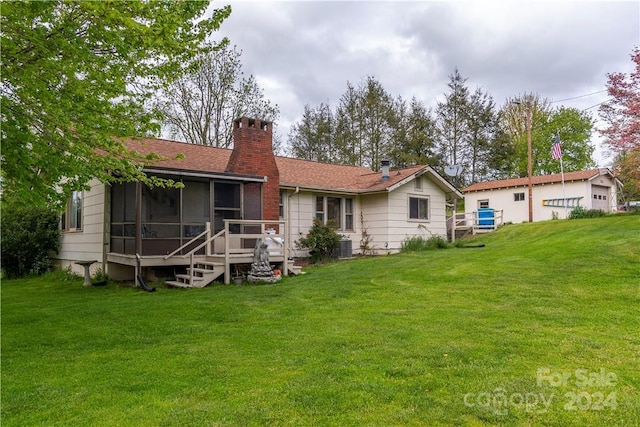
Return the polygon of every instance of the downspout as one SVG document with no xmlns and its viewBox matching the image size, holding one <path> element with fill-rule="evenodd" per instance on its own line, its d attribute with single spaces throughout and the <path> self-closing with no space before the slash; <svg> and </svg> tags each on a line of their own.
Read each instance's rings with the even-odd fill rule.
<svg viewBox="0 0 640 427">
<path fill-rule="evenodd" d="M 102 262 L 102 270 L 103 274 L 108 276 L 107 267 L 107 258 L 108 248 L 110 245 L 110 237 L 111 207 L 110 199 L 111 191 L 111 186 L 103 183 L 104 187 L 103 227 L 103 239 Z"/>
<path fill-rule="evenodd" d="M 290 201 L 293 196 L 299 194 L 300 189 L 297 185 L 294 192 L 288 195 L 287 202 L 287 227 L 289 231 L 289 236 L 288 236 L 290 243 L 290 248 L 295 247 L 291 244 L 293 241 L 293 233 L 292 228 L 290 223 L 291 217 L 291 205 Z M 299 210 L 299 195 L 298 198 L 298 232 L 299 230 L 299 223 L 300 219 Z"/>
</svg>

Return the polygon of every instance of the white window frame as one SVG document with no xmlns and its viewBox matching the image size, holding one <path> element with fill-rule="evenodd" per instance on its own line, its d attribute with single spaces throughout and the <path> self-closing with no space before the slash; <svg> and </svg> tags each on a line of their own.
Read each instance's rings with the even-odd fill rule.
<svg viewBox="0 0 640 427">
<path fill-rule="evenodd" d="M 525 199 L 525 193 L 523 192 L 516 192 L 518 193 L 513 193 L 514 195 L 514 201 L 516 202 L 520 201 L 524 201 Z"/>
<path fill-rule="evenodd" d="M 78 232 L 82 231 L 84 204 L 84 193 L 81 191 L 72 191 L 71 195 L 67 202 L 61 221 L 61 230 L 67 232 Z"/>
<path fill-rule="evenodd" d="M 414 187 L 416 191 L 418 191 L 422 192 L 423 190 L 423 185 L 422 176 L 419 176 L 415 178 L 414 183 Z"/>
<path fill-rule="evenodd" d="M 409 194 L 407 201 L 407 215 L 408 221 L 415 222 L 429 222 L 431 217 L 431 204 L 429 196 L 419 195 L 415 195 Z M 411 203 L 412 199 L 418 199 L 418 218 L 412 218 L 411 214 Z M 420 201 L 425 201 L 427 205 L 426 208 L 426 218 L 420 218 Z"/>
<path fill-rule="evenodd" d="M 282 219 L 286 218 L 286 214 L 285 203 L 287 192 L 282 190 L 280 191 L 279 208 L 279 218 Z"/>
<path fill-rule="evenodd" d="M 314 207 L 314 219 L 320 220 L 325 225 L 328 221 L 328 198 L 340 199 L 340 223 L 337 229 L 338 231 L 347 232 L 354 232 L 355 230 L 354 214 L 355 208 L 355 198 L 351 197 L 344 197 L 337 195 L 328 195 L 316 194 L 313 199 Z M 346 229 L 347 220 L 347 216 L 351 216 L 352 220 L 351 221 L 352 229 Z M 349 198 L 351 201 L 351 206 L 352 212 L 346 212 L 346 205 Z M 321 197 L 323 203 L 319 204 L 318 201 Z"/>
</svg>

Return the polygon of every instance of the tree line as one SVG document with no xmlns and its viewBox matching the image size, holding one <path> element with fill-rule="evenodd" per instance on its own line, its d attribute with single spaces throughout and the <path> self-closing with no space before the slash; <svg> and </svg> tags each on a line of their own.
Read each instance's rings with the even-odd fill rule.
<svg viewBox="0 0 640 427">
<path fill-rule="evenodd" d="M 449 77 L 448 91 L 434 109 L 427 108 L 416 96 L 408 100 L 390 94 L 374 76 L 367 76 L 356 86 L 349 82 L 335 109 L 325 102 L 315 106 L 306 105 L 300 120 L 293 125 L 288 136 L 290 156 L 323 162 L 364 166 L 378 171 L 381 159 L 388 159 L 397 168 L 427 163 L 443 173 L 446 166 L 459 165 L 460 175 L 449 179 L 456 185 L 461 186 L 484 180 L 527 176 L 527 127 L 530 119 L 533 159 L 533 174 L 540 174 L 560 172 L 559 162 L 551 159 L 551 146 L 557 137 L 561 139 L 565 171 L 578 170 L 594 166 L 591 138 L 593 119 L 585 112 L 572 108 L 552 108 L 550 102 L 533 93 L 509 98 L 501 108 L 497 107 L 492 96 L 480 88 L 470 89 L 465 79 L 456 68 Z"/>
<path fill-rule="evenodd" d="M 1 7 L 1 118 L 0 195 L 3 204 L 54 206 L 60 209 L 73 191 L 88 189 L 91 178 L 105 182 L 141 181 L 153 186 L 175 184 L 145 175 L 142 166 L 158 158 L 129 151 L 121 140 L 138 136 L 159 136 L 162 129 L 187 142 L 230 147 L 231 119 L 244 114 L 277 121 L 280 108 L 267 100 L 253 76 L 243 76 L 238 50 L 225 42 L 211 42 L 214 33 L 232 11 L 229 6 L 211 10 L 209 0 L 184 2 L 56 2 L 8 2 Z M 327 103 L 306 107 L 288 135 L 289 155 L 326 162 L 360 165 L 378 169 L 381 159 L 388 159 L 397 167 L 428 163 L 441 171 L 448 165 L 460 165 L 462 174 L 453 181 L 459 186 L 486 179 L 515 177 L 526 175 L 526 129 L 531 124 L 534 174 L 559 172 L 559 162 L 551 160 L 550 146 L 557 136 L 562 142 L 565 171 L 593 166 L 591 136 L 594 121 L 584 111 L 555 106 L 535 93 L 514 96 L 498 109 L 491 95 L 479 88 L 471 89 L 457 69 L 451 74 L 443 101 L 429 109 L 415 97 L 407 100 L 391 94 L 371 75 L 356 84 L 349 83 L 334 109 Z M 599 113 L 608 126 L 601 133 L 616 156 L 616 171 L 629 180 L 628 197 L 640 197 L 639 154 L 640 56 L 637 47 L 631 56 L 636 66 L 634 73 L 609 73 L 607 87 L 610 97 Z M 282 143 L 276 134 L 275 146 Z"/>
</svg>

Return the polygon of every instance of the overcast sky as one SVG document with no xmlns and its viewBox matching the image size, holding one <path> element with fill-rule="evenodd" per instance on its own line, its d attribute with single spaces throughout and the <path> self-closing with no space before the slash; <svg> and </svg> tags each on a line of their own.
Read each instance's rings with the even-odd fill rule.
<svg viewBox="0 0 640 427">
<path fill-rule="evenodd" d="M 281 108 L 276 131 L 286 143 L 291 124 L 301 119 L 305 103 L 314 107 L 327 102 L 334 111 L 349 81 L 356 86 L 368 75 L 374 76 L 391 95 L 409 99 L 414 96 L 433 108 L 446 92 L 450 74 L 457 68 L 472 92 L 477 86 L 492 95 L 498 107 L 508 98 L 531 92 L 553 101 L 576 98 L 552 104 L 589 110 L 597 119 L 597 104 L 606 100 L 606 74 L 612 72 L 629 72 L 633 69 L 630 55 L 634 47 L 640 45 L 640 1 L 499 1 L 447 1 L 439 2 L 395 1 L 367 2 L 214 0 L 214 7 L 231 4 L 232 15 L 223 22 L 215 38 L 226 37 L 242 51 L 241 61 L 246 75 L 253 74 L 269 100 Z M 597 147 L 595 159 L 602 166 L 610 164 L 598 138 L 592 138 Z"/>
</svg>

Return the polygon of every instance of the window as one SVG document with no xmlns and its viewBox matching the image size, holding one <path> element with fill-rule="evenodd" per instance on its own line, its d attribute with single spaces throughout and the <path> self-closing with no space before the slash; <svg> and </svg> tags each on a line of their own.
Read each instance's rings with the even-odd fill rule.
<svg viewBox="0 0 640 427">
<path fill-rule="evenodd" d="M 327 197 L 327 222 L 332 221 L 336 227 L 336 229 L 342 229 L 342 212 L 341 205 L 342 199 L 335 197 Z"/>
<path fill-rule="evenodd" d="M 71 197 L 68 202 L 66 209 L 61 218 L 61 228 L 66 231 L 82 231 L 82 214 L 83 196 L 82 192 L 73 191 Z"/>
<path fill-rule="evenodd" d="M 524 201 L 525 199 L 525 193 L 523 192 L 519 192 L 521 193 L 514 193 L 514 201 Z"/>
<path fill-rule="evenodd" d="M 285 218 L 284 201 L 286 193 L 287 192 L 281 191 L 280 190 L 279 203 L 279 218 Z"/>
<path fill-rule="evenodd" d="M 485 200 L 479 200 L 478 203 L 478 208 L 489 208 L 489 200 L 487 199 Z"/>
<path fill-rule="evenodd" d="M 429 220 L 429 199 L 422 197 L 409 197 L 409 218 L 413 220 Z"/>
<path fill-rule="evenodd" d="M 422 191 L 423 188 L 422 183 L 422 177 L 417 177 L 414 182 L 415 182 L 415 190 L 418 191 Z"/>
<path fill-rule="evenodd" d="M 349 198 L 345 198 L 345 230 L 354 230 L 353 223 L 353 199 Z"/>
<path fill-rule="evenodd" d="M 316 210 L 315 218 L 319 221 L 324 224 L 325 223 L 324 212 L 324 197 L 322 196 L 317 196 L 316 199 L 316 205 L 315 212 Z"/>
<path fill-rule="evenodd" d="M 315 219 L 325 224 L 331 220 L 339 231 L 340 230 L 353 231 L 354 227 L 353 213 L 354 209 L 353 200 L 352 198 L 345 198 L 330 196 L 316 196 L 315 203 Z"/>
</svg>

